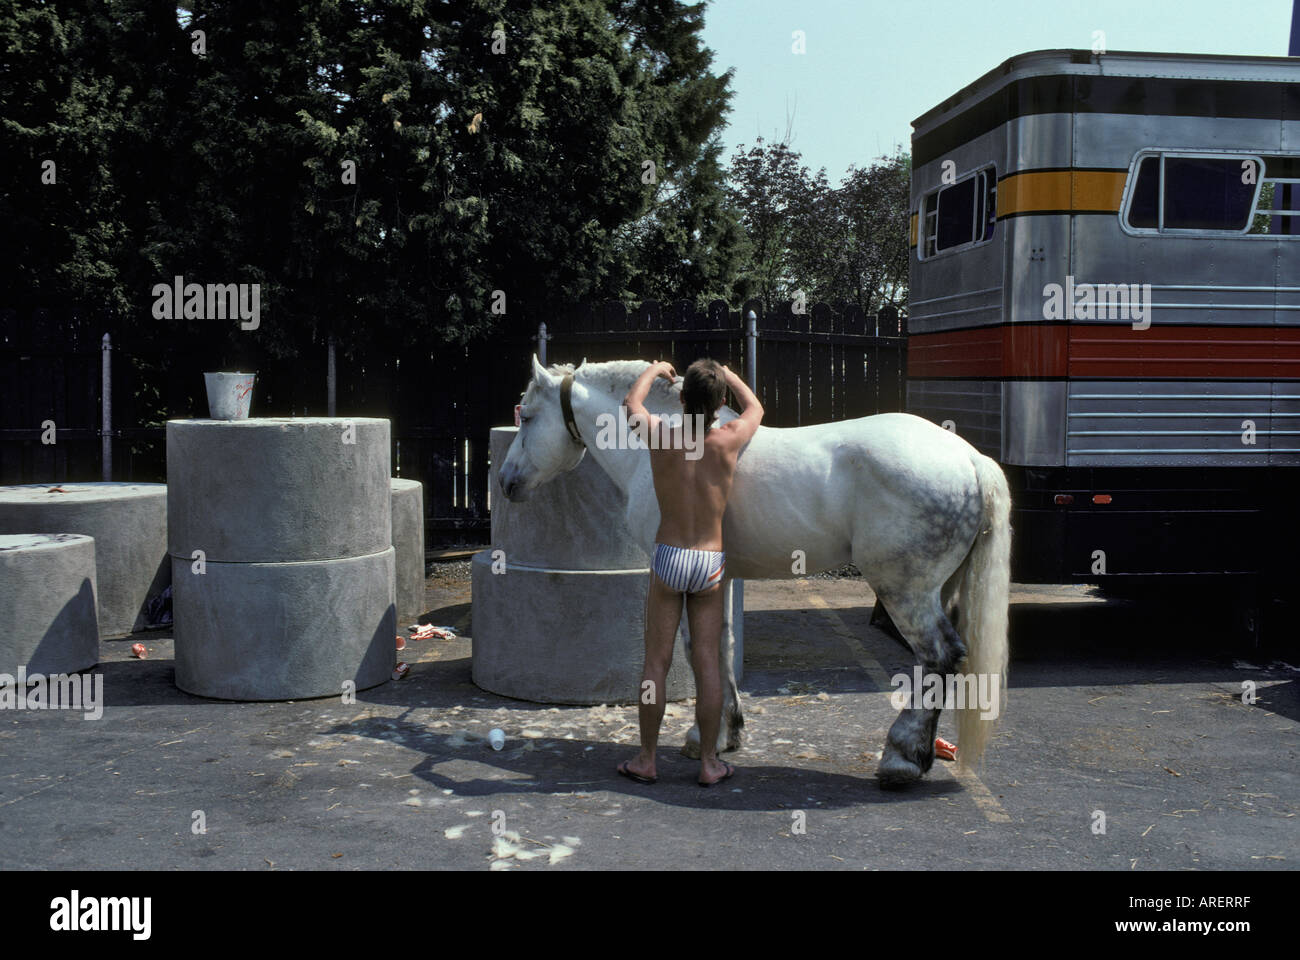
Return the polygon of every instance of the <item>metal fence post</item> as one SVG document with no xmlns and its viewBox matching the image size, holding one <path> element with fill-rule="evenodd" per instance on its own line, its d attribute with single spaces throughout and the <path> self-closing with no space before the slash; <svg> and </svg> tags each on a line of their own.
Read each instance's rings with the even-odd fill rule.
<svg viewBox="0 0 1300 960">
<path fill-rule="evenodd" d="M 102 418 L 101 422 L 102 480 L 107 482 L 112 480 L 112 397 L 111 364 L 112 347 L 110 334 L 105 333 L 102 339 Z"/>
<path fill-rule="evenodd" d="M 757 334 L 756 325 L 757 317 L 755 311 L 751 310 L 747 315 L 745 336 L 746 340 L 745 354 L 746 368 L 746 381 L 751 391 L 757 393 L 756 376 L 756 346 Z"/>
<path fill-rule="evenodd" d="M 336 377 L 335 344 L 334 336 L 330 334 L 328 338 L 327 355 L 327 416 L 333 419 L 336 415 Z"/>
</svg>

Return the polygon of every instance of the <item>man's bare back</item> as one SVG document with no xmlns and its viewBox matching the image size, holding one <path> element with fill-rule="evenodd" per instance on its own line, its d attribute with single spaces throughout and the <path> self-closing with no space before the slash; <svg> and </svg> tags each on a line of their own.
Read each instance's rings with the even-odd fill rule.
<svg viewBox="0 0 1300 960">
<path fill-rule="evenodd" d="M 719 365 L 733 390 L 745 401 L 745 414 L 722 426 L 709 429 L 699 441 L 704 425 L 690 424 L 674 427 L 657 417 L 649 416 L 649 430 L 655 431 L 657 443 L 650 444 L 652 474 L 661 516 L 655 542 L 684 548 L 723 551 L 722 521 L 732 486 L 739 452 L 755 431 L 762 413 L 756 399 L 743 382 L 724 366 Z M 702 447 L 702 456 L 690 456 L 696 444 Z M 671 365 L 666 365 L 668 379 L 675 377 Z M 693 443 L 686 443 L 688 429 Z"/>
<path fill-rule="evenodd" d="M 681 547 L 722 551 L 722 520 L 733 482 L 738 449 L 718 427 L 710 430 L 703 439 L 701 457 L 688 459 L 681 429 L 662 425 L 665 435 L 658 449 L 651 449 L 651 465 L 660 512 L 660 521 L 655 542 Z"/>
</svg>

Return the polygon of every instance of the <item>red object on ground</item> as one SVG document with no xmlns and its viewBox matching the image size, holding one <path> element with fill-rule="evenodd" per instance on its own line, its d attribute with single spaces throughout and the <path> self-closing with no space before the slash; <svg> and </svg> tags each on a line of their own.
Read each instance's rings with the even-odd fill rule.
<svg viewBox="0 0 1300 960">
<path fill-rule="evenodd" d="M 956 761 L 958 747 L 954 744 L 940 737 L 936 737 L 935 744 L 936 758 L 947 761 Z"/>
<path fill-rule="evenodd" d="M 145 646 L 141 643 L 134 643 L 131 648 L 132 653 L 139 659 L 145 659 L 147 656 L 147 651 Z"/>
<path fill-rule="evenodd" d="M 396 635 L 396 649 L 401 650 L 405 649 L 406 643 L 405 638 L 400 635 Z"/>
<path fill-rule="evenodd" d="M 398 662 L 392 673 L 392 678 L 395 680 L 403 679 L 409 673 L 410 667 L 406 662 Z"/>
</svg>

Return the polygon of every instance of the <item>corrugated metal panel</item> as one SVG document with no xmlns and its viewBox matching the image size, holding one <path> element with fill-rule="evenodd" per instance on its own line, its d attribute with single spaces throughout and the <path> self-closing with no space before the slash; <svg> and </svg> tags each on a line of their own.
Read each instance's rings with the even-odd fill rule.
<svg viewBox="0 0 1300 960">
<path fill-rule="evenodd" d="M 1300 466 L 1300 384 L 1295 383 L 1277 382 L 1272 385 L 1272 415 L 1270 427 L 1272 441 L 1268 458 L 1268 465 Z"/>
<path fill-rule="evenodd" d="M 1290 457 L 1300 453 L 1300 436 L 1274 435 L 1274 388 L 1270 383 L 1163 381 L 1071 381 L 1067 405 L 1066 453 L 1068 466 L 1263 466 L 1271 463 L 1270 451 Z M 1300 395 L 1290 400 L 1286 430 L 1292 429 L 1300 415 Z M 1298 394 L 1294 385 L 1285 394 Z"/>
<path fill-rule="evenodd" d="M 957 434 L 965 439 L 981 452 L 996 459 L 1001 455 L 1002 381 L 952 381 L 910 380 L 908 384 L 907 411 L 942 425 L 951 420 Z"/>
</svg>

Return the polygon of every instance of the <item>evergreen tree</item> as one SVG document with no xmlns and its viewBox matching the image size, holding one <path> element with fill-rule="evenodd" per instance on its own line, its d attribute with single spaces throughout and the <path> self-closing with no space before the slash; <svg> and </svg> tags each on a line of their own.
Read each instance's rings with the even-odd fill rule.
<svg viewBox="0 0 1300 960">
<path fill-rule="evenodd" d="M 0 4 L 0 35 L 9 53 L 0 69 L 0 150 L 7 159 L 0 206 L 12 227 L 3 241 L 11 265 L 6 305 L 110 304 L 132 327 L 207 344 L 227 357 L 245 350 L 285 355 L 330 332 L 348 348 L 464 340 L 502 323 L 491 310 L 494 290 L 505 294 L 507 317 L 523 308 L 537 316 L 578 301 L 628 295 L 709 297 L 733 291 L 744 241 L 725 207 L 716 136 L 727 108 L 729 73 L 715 74 L 700 36 L 704 6 L 669 0 L 390 0 L 277 3 L 270 0 L 196 0 L 180 8 L 153 0 L 117 0 L 96 4 L 59 0 L 34 8 L 8 0 Z M 263 327 L 254 332 L 182 318 L 159 330 L 151 314 L 153 285 L 179 275 L 198 283 L 260 283 Z M 40 161 L 48 156 L 59 165 L 58 187 L 40 187 Z"/>
</svg>

